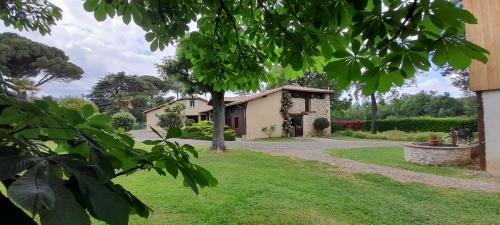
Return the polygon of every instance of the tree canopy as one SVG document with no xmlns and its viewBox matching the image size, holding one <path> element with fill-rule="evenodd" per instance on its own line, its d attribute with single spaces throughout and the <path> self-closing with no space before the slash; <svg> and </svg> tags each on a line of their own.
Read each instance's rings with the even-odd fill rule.
<svg viewBox="0 0 500 225">
<path fill-rule="evenodd" d="M 31 40 L 14 33 L 0 33 L 0 66 L 6 68 L 11 78 L 20 79 L 33 79 L 40 76 L 39 80 L 35 81 L 35 86 L 39 86 L 49 81 L 58 80 L 67 82 L 80 79 L 83 73 L 82 69 L 69 61 L 69 57 L 61 50 L 57 48 L 48 46 Z"/>
<path fill-rule="evenodd" d="M 353 81 L 361 83 L 365 94 L 388 91 L 393 84 L 401 85 L 405 79 L 413 76 L 416 70 L 428 70 L 432 62 L 439 66 L 447 63 L 456 68 L 466 68 L 473 58 L 486 63 L 487 51 L 463 38 L 465 23 L 477 23 L 475 17 L 470 13 L 445 0 L 384 1 L 380 0 L 360 0 L 352 1 L 340 0 L 310 1 L 305 5 L 303 1 L 247 0 L 238 1 L 232 0 L 206 1 L 181 0 L 169 1 L 168 8 L 157 0 L 131 1 L 112 0 L 108 1 L 86 0 L 84 4 L 85 9 L 92 12 L 99 22 L 119 14 L 127 25 L 133 19 L 135 23 L 147 31 L 145 39 L 151 43 L 151 50 L 164 49 L 165 45 L 178 41 L 186 56 L 193 64 L 193 74 L 200 81 L 212 86 L 217 90 L 255 89 L 260 81 L 265 81 L 270 77 L 263 71 L 275 62 L 290 69 L 290 78 L 298 75 L 292 71 L 310 70 L 325 71 L 332 79 L 336 79 L 341 87 L 346 87 Z M 189 29 L 187 24 L 195 20 L 199 30 L 191 32 L 186 38 Z"/>
<path fill-rule="evenodd" d="M 131 112 L 139 121 L 143 121 L 144 119 L 143 111 L 151 107 L 154 99 L 162 96 L 167 91 L 167 87 L 161 79 L 153 76 L 147 76 L 127 75 L 123 72 L 119 72 L 115 74 L 109 74 L 95 84 L 92 88 L 88 98 L 98 106 L 100 111 L 111 113 L 115 113 L 123 110 Z"/>
</svg>

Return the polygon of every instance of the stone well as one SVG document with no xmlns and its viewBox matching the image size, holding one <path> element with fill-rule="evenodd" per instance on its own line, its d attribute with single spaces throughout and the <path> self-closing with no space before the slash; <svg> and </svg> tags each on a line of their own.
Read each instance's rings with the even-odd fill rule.
<svg viewBox="0 0 500 225">
<path fill-rule="evenodd" d="M 454 147 L 450 145 L 440 145 L 434 146 L 423 143 L 409 143 L 404 145 L 404 153 L 405 161 L 418 164 L 424 165 L 445 166 L 462 165 L 471 163 L 471 146 L 461 145 Z"/>
</svg>

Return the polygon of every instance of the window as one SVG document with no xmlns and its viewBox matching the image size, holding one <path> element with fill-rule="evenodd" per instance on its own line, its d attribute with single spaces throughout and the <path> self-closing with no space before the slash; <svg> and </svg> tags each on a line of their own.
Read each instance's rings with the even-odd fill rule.
<svg viewBox="0 0 500 225">
<path fill-rule="evenodd" d="M 190 100 L 189 104 L 189 108 L 194 108 L 195 106 L 195 100 Z"/>
<path fill-rule="evenodd" d="M 239 127 L 239 117 L 234 117 L 234 129 L 238 129 Z"/>
<path fill-rule="evenodd" d="M 304 103 L 305 101 L 305 112 L 309 112 L 310 110 L 310 98 L 308 97 L 306 97 Z"/>
</svg>

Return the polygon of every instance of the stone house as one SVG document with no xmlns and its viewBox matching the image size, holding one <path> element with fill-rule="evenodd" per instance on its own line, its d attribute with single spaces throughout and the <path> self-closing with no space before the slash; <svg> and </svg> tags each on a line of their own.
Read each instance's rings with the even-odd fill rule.
<svg viewBox="0 0 500 225">
<path fill-rule="evenodd" d="M 235 130 L 238 137 L 251 140 L 255 139 L 271 137 L 280 137 L 283 135 L 282 126 L 284 120 L 280 112 L 282 106 L 281 101 L 284 92 L 290 92 L 292 99 L 292 107 L 288 110 L 292 120 L 292 136 L 310 136 L 319 135 L 318 131 L 313 127 L 313 123 L 316 118 L 324 117 L 330 119 L 330 94 L 333 92 L 329 90 L 287 85 L 255 94 L 242 97 L 231 102 L 226 105 L 226 124 Z M 271 132 L 262 131 L 265 127 L 269 131 L 272 126 L 275 130 Z M 325 129 L 324 135 L 330 134 L 330 129 Z"/>
<path fill-rule="evenodd" d="M 157 125 L 158 121 L 157 114 L 164 112 L 167 107 L 173 106 L 177 104 L 182 104 L 186 107 L 181 113 L 187 118 L 197 122 L 204 120 L 209 120 L 209 113 L 212 109 L 212 106 L 209 105 L 207 100 L 199 97 L 185 97 L 187 98 L 182 98 L 169 102 L 169 103 L 152 108 L 145 111 L 144 112 L 146 116 L 146 129 L 151 130 L 150 126 L 157 130 L 161 130 L 161 128 Z"/>
<path fill-rule="evenodd" d="M 292 126 L 291 136 L 299 137 L 303 136 L 307 137 L 319 135 L 318 131 L 314 128 L 313 123 L 315 119 L 322 117 L 330 119 L 330 94 L 333 92 L 329 90 L 287 85 L 258 93 L 241 97 L 226 97 L 225 124 L 229 126 L 236 131 L 236 136 L 249 140 L 272 137 L 280 137 L 283 135 L 282 126 L 284 120 L 280 112 L 282 106 L 281 102 L 284 91 L 290 93 L 292 100 L 292 106 L 289 110 L 289 115 L 291 116 Z M 207 100 L 200 98 L 183 98 L 145 111 L 146 117 L 146 125 L 148 130 L 152 127 L 156 129 L 162 129 L 157 126 L 158 119 L 155 114 L 162 113 L 169 106 L 176 104 L 185 104 L 186 108 L 182 113 L 188 118 L 192 119 L 196 122 L 211 119 L 212 107 Z M 322 135 L 330 135 L 330 129 L 325 129 Z M 265 127 L 269 132 L 263 131 Z"/>
</svg>

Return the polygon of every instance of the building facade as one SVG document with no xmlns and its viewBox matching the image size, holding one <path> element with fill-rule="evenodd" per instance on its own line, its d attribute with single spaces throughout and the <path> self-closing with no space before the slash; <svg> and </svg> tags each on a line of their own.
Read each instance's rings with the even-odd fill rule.
<svg viewBox="0 0 500 225">
<path fill-rule="evenodd" d="M 169 107 L 171 107 L 177 104 L 182 104 L 186 107 L 181 113 L 189 119 L 193 120 L 194 122 L 198 122 L 204 120 L 209 120 L 209 113 L 212 109 L 212 106 L 209 105 L 207 100 L 197 97 L 191 98 L 182 98 L 168 103 L 145 111 L 146 119 L 146 129 L 151 131 L 151 127 L 157 130 L 163 129 L 157 125 L 158 121 L 157 114 L 163 113 Z"/>
</svg>

